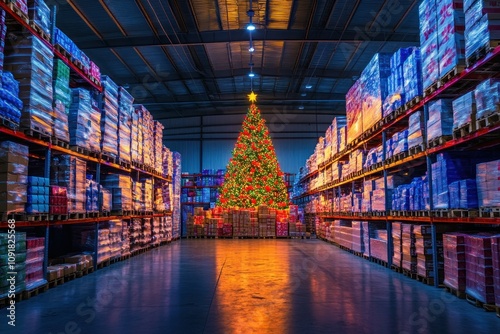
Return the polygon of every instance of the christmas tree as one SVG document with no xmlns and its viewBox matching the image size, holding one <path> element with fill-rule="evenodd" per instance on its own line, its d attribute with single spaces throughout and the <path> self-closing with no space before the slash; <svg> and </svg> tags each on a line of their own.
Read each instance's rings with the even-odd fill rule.
<svg viewBox="0 0 500 334">
<path fill-rule="evenodd" d="M 276 155 L 265 121 L 261 116 L 260 111 L 255 103 L 257 95 L 252 92 L 249 96 L 251 104 L 244 121 L 232 154 L 226 169 L 225 180 L 220 190 L 220 194 L 217 205 L 223 208 L 253 208 L 259 205 L 265 205 L 278 209 L 284 209 L 288 207 L 288 193 Z"/>
</svg>

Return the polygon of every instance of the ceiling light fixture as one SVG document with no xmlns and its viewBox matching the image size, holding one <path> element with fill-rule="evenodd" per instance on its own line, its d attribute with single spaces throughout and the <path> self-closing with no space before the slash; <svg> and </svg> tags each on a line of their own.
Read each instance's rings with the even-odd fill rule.
<svg viewBox="0 0 500 334">
<path fill-rule="evenodd" d="M 255 73 L 251 72 L 247 75 L 251 78 L 255 77 Z"/>
<path fill-rule="evenodd" d="M 305 88 L 307 89 L 311 89 L 312 87 L 312 85 L 306 85 Z"/>
<path fill-rule="evenodd" d="M 256 49 L 252 46 L 250 46 L 248 50 L 250 53 L 254 52 L 255 50 Z"/>
<path fill-rule="evenodd" d="M 304 106 L 299 106 L 298 108 L 299 110 L 303 110 L 304 108 Z"/>
<path fill-rule="evenodd" d="M 251 21 L 247 26 L 246 30 L 247 29 L 249 31 L 253 31 L 257 28 L 256 27 Z"/>
</svg>

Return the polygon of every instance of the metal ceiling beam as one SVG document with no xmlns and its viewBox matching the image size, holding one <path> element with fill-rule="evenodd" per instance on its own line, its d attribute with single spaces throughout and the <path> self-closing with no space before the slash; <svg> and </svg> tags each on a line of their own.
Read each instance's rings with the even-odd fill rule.
<svg viewBox="0 0 500 334">
<path fill-rule="evenodd" d="M 170 39 L 166 36 L 161 36 L 125 37 L 106 39 L 106 44 L 101 41 L 75 40 L 82 50 L 87 50 L 109 48 L 163 46 L 189 46 L 228 42 L 228 33 L 231 37 L 231 42 L 248 42 L 248 31 L 241 29 L 234 30 L 212 31 L 199 32 L 177 33 L 178 40 L 174 40 Z M 315 29 L 311 29 L 308 34 L 305 30 L 258 29 L 252 33 L 254 40 L 279 41 L 302 43 L 311 42 L 338 43 L 343 41 L 344 43 L 365 41 L 356 30 L 347 30 L 342 34 L 342 29 L 319 30 Z M 416 32 L 408 33 L 386 30 L 379 33 L 370 40 L 372 42 L 384 42 L 388 41 L 401 42 L 412 42 L 419 43 L 419 34 Z M 332 39 L 332 36 L 343 36 L 339 38 Z"/>
</svg>

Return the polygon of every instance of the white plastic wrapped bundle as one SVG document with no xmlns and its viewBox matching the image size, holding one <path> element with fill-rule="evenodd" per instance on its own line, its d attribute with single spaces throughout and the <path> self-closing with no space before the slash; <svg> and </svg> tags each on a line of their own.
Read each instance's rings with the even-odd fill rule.
<svg viewBox="0 0 500 334">
<path fill-rule="evenodd" d="M 464 37 L 465 17 L 462 7 L 462 2 L 454 0 L 442 0 L 436 2 L 438 13 L 438 19 L 439 69 L 440 78 L 444 76 L 454 68 L 464 62 L 465 56 L 465 41 Z"/>
<path fill-rule="evenodd" d="M 70 144 L 85 148 L 95 152 L 100 152 L 101 129 L 100 120 L 101 115 L 99 110 L 95 108 L 95 106 L 88 90 L 80 88 L 72 89 L 72 102 L 70 107 L 69 120 Z"/>
<path fill-rule="evenodd" d="M 412 100 L 416 97 L 423 95 L 422 68 L 420 49 L 417 47 L 413 47 L 411 53 L 408 57 L 404 63 L 403 67 L 404 71 L 403 75 L 404 77 L 404 88 L 405 102 L 408 102 Z"/>
<path fill-rule="evenodd" d="M 153 166 L 153 161 L 154 157 L 153 155 L 154 147 L 154 138 L 153 140 L 154 127 L 153 118 L 151 114 L 148 110 L 144 109 L 143 112 L 143 117 L 142 121 L 143 129 L 143 161 L 144 165 L 151 167 Z"/>
<path fill-rule="evenodd" d="M 142 184 L 143 192 L 144 210 L 148 212 L 153 210 L 153 184 L 152 179 L 144 179 L 145 180 L 141 181 Z"/>
<path fill-rule="evenodd" d="M 131 142 L 131 158 L 133 162 L 141 164 L 143 163 L 143 128 L 142 124 L 143 112 L 143 105 L 136 105 L 132 114 Z"/>
<path fill-rule="evenodd" d="M 127 162 L 131 162 L 131 137 L 132 123 L 133 103 L 134 99 L 123 87 L 119 87 L 119 96 L 118 100 L 119 108 L 118 135 L 118 154 L 119 158 Z"/>
<path fill-rule="evenodd" d="M 96 182 L 92 180 L 87 179 L 86 182 L 86 211 L 89 212 L 98 212 L 99 210 L 99 184 Z"/>
<path fill-rule="evenodd" d="M 9 213 L 25 212 L 25 206 L 27 199 L 28 161 L 28 148 L 29 147 L 12 142 L 6 141 L 0 143 L 0 164 L 8 169 L 6 173 L 0 173 L 0 212 Z"/>
<path fill-rule="evenodd" d="M 419 146 L 423 144 L 422 130 L 421 115 L 421 111 L 416 111 L 416 112 L 411 115 L 410 115 L 409 119 L 408 140 L 408 148 L 412 148 L 416 146 Z"/>
<path fill-rule="evenodd" d="M 132 182 L 132 188 L 133 210 L 142 212 L 144 211 L 143 188 L 141 182 Z"/>
<path fill-rule="evenodd" d="M 105 177 L 102 183 L 104 187 L 112 192 L 112 198 L 113 202 L 112 209 L 119 211 L 126 211 L 133 210 L 132 205 L 132 181 L 130 176 L 120 175 L 114 175 L 110 174 Z"/>
<path fill-rule="evenodd" d="M 362 101 L 362 126 L 364 132 L 376 124 L 382 117 L 382 104 L 387 96 L 387 77 L 391 74 L 390 63 L 390 54 L 380 53 L 374 56 L 362 72 L 361 79 L 363 86 L 361 95 Z"/>
<path fill-rule="evenodd" d="M 21 119 L 21 126 L 27 129 L 31 129 L 51 136 L 54 123 L 53 119 L 54 115 L 52 106 L 53 96 L 52 80 L 53 58 L 53 51 L 37 38 L 31 35 L 27 35 L 23 38 L 20 36 L 15 46 L 8 44 L 5 51 L 4 69 L 11 71 L 14 75 L 15 79 L 20 82 L 20 99 L 23 101 L 24 107 Z"/>
<path fill-rule="evenodd" d="M 481 0 L 476 2 L 469 8 L 465 9 L 465 2 L 464 0 L 465 18 L 465 54 L 467 58 L 471 56 L 478 50 L 487 45 L 492 41 L 500 39 L 500 30 L 498 27 L 500 17 L 498 14 L 498 2 Z"/>
<path fill-rule="evenodd" d="M 173 216 L 173 224 L 172 233 L 174 238 L 179 238 L 181 229 L 180 228 L 180 204 L 181 182 L 181 155 L 177 152 L 173 152 L 173 166 L 174 166 L 173 170 L 174 172 L 172 181 L 173 185 L 173 210 L 172 208 L 173 213 L 172 218 Z"/>
<path fill-rule="evenodd" d="M 54 156 L 51 169 L 52 177 L 51 177 L 53 184 L 67 188 L 68 202 L 68 213 L 85 213 L 86 195 L 86 163 L 85 161 L 75 157 L 67 155 Z"/>
<path fill-rule="evenodd" d="M 111 191 L 102 187 L 100 189 L 100 195 L 101 211 L 104 212 L 111 212 L 112 208 L 112 196 Z"/>
<path fill-rule="evenodd" d="M 54 104 L 54 124 L 53 133 L 54 137 L 69 144 L 70 141 L 68 121 L 68 114 L 66 113 L 66 109 L 64 105 L 61 101 L 56 100 Z"/>
<path fill-rule="evenodd" d="M 111 253 L 110 242 L 109 235 L 110 233 L 109 229 L 102 228 L 104 229 L 98 229 L 98 246 L 97 263 L 99 264 L 106 261 L 110 259 Z"/>
<path fill-rule="evenodd" d="M 361 135 L 363 131 L 363 122 L 362 118 L 363 116 L 362 112 L 361 95 L 363 87 L 362 86 L 362 82 L 359 78 L 349 90 L 346 95 L 346 104 L 347 132 L 346 134 L 347 136 L 346 140 L 348 145 L 350 143 Z"/>
<path fill-rule="evenodd" d="M 477 164 L 476 169 L 477 169 L 476 180 L 478 196 L 478 203 L 479 207 L 500 207 L 500 160 L 496 160 L 494 161 Z"/>
<path fill-rule="evenodd" d="M 166 204 L 167 200 L 162 196 L 164 196 L 163 189 L 164 185 L 155 183 L 154 194 L 154 200 L 153 209 L 158 212 L 161 212 L 167 210 L 166 208 Z"/>
<path fill-rule="evenodd" d="M 118 118 L 119 120 L 118 111 L 118 86 L 107 76 L 102 76 L 101 80 L 103 88 L 103 101 L 101 113 L 101 152 L 116 158 L 118 155 Z"/>
<path fill-rule="evenodd" d="M 427 134 L 428 142 L 434 139 L 442 136 L 451 135 L 453 126 L 453 113 L 452 100 L 441 99 L 439 100 L 431 101 L 429 104 L 429 119 L 427 123 Z"/>
<path fill-rule="evenodd" d="M 111 220 L 108 222 L 109 230 L 109 242 L 110 254 L 110 258 L 114 258 L 122 256 L 122 248 L 123 244 L 122 237 L 123 239 L 122 233 L 124 224 L 122 220 Z"/>
<path fill-rule="evenodd" d="M 476 104 L 474 92 L 472 91 L 454 100 L 453 101 L 453 128 L 456 129 L 461 127 L 476 120 Z"/>
<path fill-rule="evenodd" d="M 156 171 L 161 173 L 162 175 L 163 173 L 163 132 L 164 128 L 163 124 L 157 121 L 154 121 L 154 153 L 153 151 L 154 161 L 153 166 Z"/>
<path fill-rule="evenodd" d="M 476 119 L 480 119 L 498 111 L 498 107 L 500 98 L 500 80 L 496 79 L 488 79 L 479 84 L 476 88 L 474 92 L 477 110 Z"/>
<path fill-rule="evenodd" d="M 392 138 L 393 155 L 396 155 L 400 153 L 408 151 L 408 130 L 403 130 L 403 131 L 395 133 Z"/>
<path fill-rule="evenodd" d="M 122 241 L 121 246 L 122 244 L 121 251 L 122 256 L 125 256 L 130 254 L 130 232 L 129 227 L 126 221 L 122 221 Z"/>
<path fill-rule="evenodd" d="M 155 245 L 159 245 L 162 240 L 160 239 L 162 239 L 160 231 L 161 227 L 160 217 L 154 217 L 152 220 L 152 244 Z"/>
<path fill-rule="evenodd" d="M 142 238 L 143 236 L 143 247 L 147 247 L 147 246 L 151 245 L 152 239 L 152 231 L 151 218 L 144 218 L 143 221 Z"/>
<path fill-rule="evenodd" d="M 142 235 L 142 219 L 138 218 L 134 218 L 131 222 L 129 229 L 130 233 L 130 251 L 135 251 L 142 248 L 142 244 L 143 240 Z"/>
</svg>

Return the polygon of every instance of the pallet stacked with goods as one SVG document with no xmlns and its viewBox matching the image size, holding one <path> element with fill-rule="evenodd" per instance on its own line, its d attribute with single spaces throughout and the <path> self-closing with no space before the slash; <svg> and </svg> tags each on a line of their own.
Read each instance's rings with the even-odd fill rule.
<svg viewBox="0 0 500 334">
<path fill-rule="evenodd" d="M 393 54 L 376 54 L 346 96 L 346 120 L 339 117 L 333 120 L 324 137 L 319 138 L 316 149 L 294 180 L 294 202 L 302 208 L 305 218 L 315 222 L 318 237 L 338 245 L 345 249 L 430 285 L 438 286 L 444 282 L 449 291 L 487 309 L 494 309 L 498 290 L 489 276 L 494 270 L 492 245 L 497 245 L 496 235 L 500 233 L 500 210 L 498 181 L 500 161 L 498 142 L 500 135 L 500 81 L 496 78 L 500 64 L 499 29 L 495 25 L 498 5 L 480 1 L 441 1 L 425 0 L 419 5 L 421 46 L 401 49 Z"/>
<path fill-rule="evenodd" d="M 194 214 L 188 214 L 187 217 L 186 229 L 188 238 L 234 238 L 238 239 L 255 238 L 305 238 L 311 236 L 306 234 L 304 225 L 298 221 L 298 207 L 292 204 L 288 210 L 278 210 L 262 205 L 252 209 L 227 209 L 215 208 L 206 210 L 202 207 L 194 207 Z"/>
<path fill-rule="evenodd" d="M 30 296 L 135 254 L 134 249 L 148 249 L 159 240 L 164 243 L 172 240 L 172 235 L 179 235 L 179 217 L 173 217 L 172 213 L 180 216 L 180 154 L 169 152 L 167 160 L 164 165 L 163 126 L 155 120 L 145 107 L 133 107 L 134 97 L 107 76 L 101 76 L 100 69 L 60 30 L 50 21 L 51 13 L 43 0 L 0 2 L 0 70 L 1 75 L 0 102 L 0 166 L 0 249 L 6 240 L 3 236 L 13 232 L 15 221 L 17 285 L 12 293 L 19 294 L 24 292 Z M 135 211 L 132 193 L 134 183 L 141 192 L 139 207 Z M 0 286 L 0 306 L 4 301 L 10 287 Z M 0 266 L 6 266 L 8 259 L 0 258 Z M 5 43 L 7 34 L 12 37 L 12 43 Z M 136 116 L 139 108 L 141 118 Z"/>
</svg>

